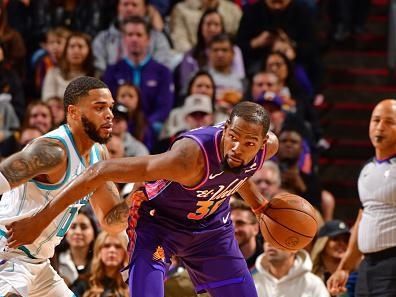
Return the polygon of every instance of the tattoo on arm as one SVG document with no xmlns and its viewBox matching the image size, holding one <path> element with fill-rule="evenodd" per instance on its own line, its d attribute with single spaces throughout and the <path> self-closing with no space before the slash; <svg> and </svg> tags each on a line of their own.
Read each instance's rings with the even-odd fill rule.
<svg viewBox="0 0 396 297">
<path fill-rule="evenodd" d="M 108 214 L 105 217 L 105 221 L 107 225 L 112 225 L 123 224 L 127 222 L 128 221 L 129 209 L 128 205 L 127 205 L 126 201 L 122 201 L 110 210 Z M 120 199 L 117 188 L 116 188 L 115 184 L 111 182 L 107 182 L 105 187 L 109 190 L 108 191 L 116 201 L 120 201 Z"/>
<path fill-rule="evenodd" d="M 26 148 L 26 150 L 16 153 L 1 163 L 0 170 L 12 187 L 17 186 L 40 174 L 43 174 L 47 172 L 63 162 L 66 157 L 65 149 L 56 141 L 44 138 L 37 141 Z"/>
<path fill-rule="evenodd" d="M 110 226 L 111 225 L 125 224 L 128 220 L 129 210 L 129 208 L 127 204 L 126 201 L 123 201 L 111 209 L 109 213 L 106 215 L 105 220 L 106 224 Z"/>
</svg>

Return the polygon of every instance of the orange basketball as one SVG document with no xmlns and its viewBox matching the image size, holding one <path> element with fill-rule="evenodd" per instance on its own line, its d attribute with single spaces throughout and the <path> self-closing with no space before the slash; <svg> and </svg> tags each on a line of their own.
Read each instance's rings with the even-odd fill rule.
<svg viewBox="0 0 396 297">
<path fill-rule="evenodd" d="M 300 196 L 288 193 L 281 193 L 276 195 L 272 198 L 260 217 L 260 228 L 265 240 L 267 241 L 276 247 L 284 250 L 295 251 L 303 248 L 309 244 L 317 232 L 318 226 L 315 211 L 311 204 Z"/>
</svg>

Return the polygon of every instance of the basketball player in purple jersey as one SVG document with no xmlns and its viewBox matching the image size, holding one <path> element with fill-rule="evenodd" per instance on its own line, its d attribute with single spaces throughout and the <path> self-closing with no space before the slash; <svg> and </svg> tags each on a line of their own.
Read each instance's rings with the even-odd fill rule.
<svg viewBox="0 0 396 297">
<path fill-rule="evenodd" d="M 59 195 L 34 217 L 9 226 L 9 246 L 17 246 L 31 240 L 65 208 L 75 200 L 96 189 L 106 181 L 125 182 L 152 181 L 145 184 L 145 190 L 148 200 L 142 203 L 137 214 L 132 205 L 129 218 L 129 228 L 131 259 L 129 267 L 129 284 L 132 297 L 158 297 L 164 295 L 163 280 L 172 255 L 178 256 L 188 270 L 198 294 L 207 290 L 213 297 L 253 297 L 258 295 L 245 261 L 238 247 L 230 217 L 229 197 L 236 191 L 258 212 L 267 202 L 249 179 L 260 168 L 265 160 L 270 158 L 277 152 L 278 142 L 275 136 L 269 131 L 269 115 L 262 106 L 251 102 L 244 102 L 235 106 L 227 123 L 215 126 L 196 129 L 181 135 L 166 153 L 155 155 L 131 158 L 111 159 L 92 166 L 77 178 Z M 114 221 L 123 221 L 128 214 L 128 205 L 118 206 L 113 209 Z"/>
</svg>

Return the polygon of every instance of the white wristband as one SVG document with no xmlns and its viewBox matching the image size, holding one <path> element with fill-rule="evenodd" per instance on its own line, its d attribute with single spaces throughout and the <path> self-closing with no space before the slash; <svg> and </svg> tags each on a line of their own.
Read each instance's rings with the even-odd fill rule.
<svg viewBox="0 0 396 297">
<path fill-rule="evenodd" d="M 0 194 L 2 194 L 11 190 L 11 187 L 8 181 L 0 171 Z"/>
</svg>

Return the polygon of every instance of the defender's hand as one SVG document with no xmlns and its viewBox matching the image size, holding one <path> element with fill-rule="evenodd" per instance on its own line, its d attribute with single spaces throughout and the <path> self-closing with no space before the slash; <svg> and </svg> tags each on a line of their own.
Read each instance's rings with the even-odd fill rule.
<svg viewBox="0 0 396 297">
<path fill-rule="evenodd" d="M 349 275 L 349 273 L 345 270 L 337 270 L 337 271 L 333 273 L 329 279 L 327 281 L 327 287 L 331 295 L 337 295 L 341 293 L 347 292 L 346 285 Z"/>
<path fill-rule="evenodd" d="M 34 242 L 39 236 L 44 228 L 41 228 L 39 221 L 36 216 L 27 218 L 16 221 L 10 224 L 6 225 L 8 238 L 8 246 L 11 248 L 16 248 L 22 245 L 30 244 Z"/>
</svg>

